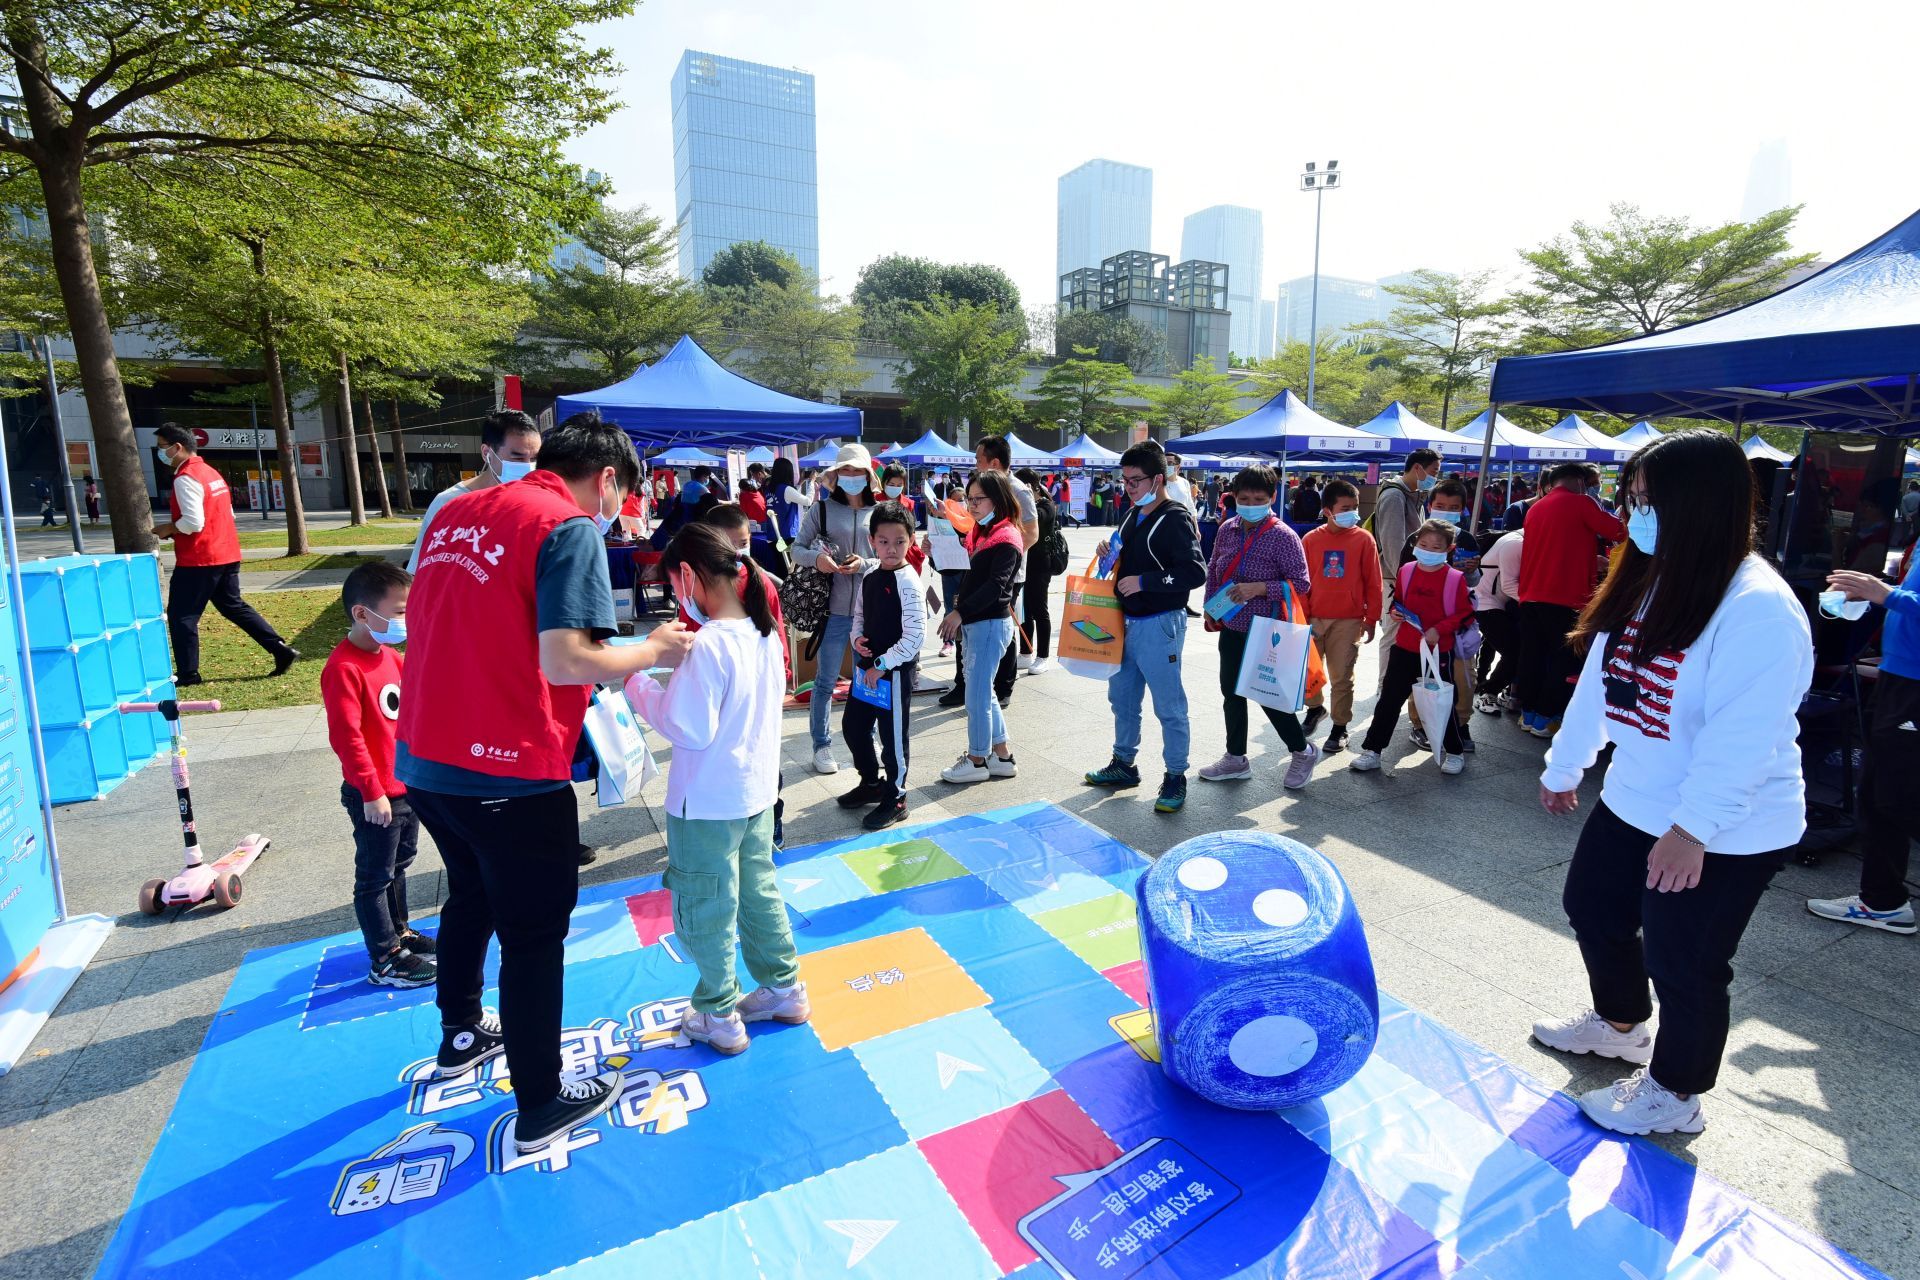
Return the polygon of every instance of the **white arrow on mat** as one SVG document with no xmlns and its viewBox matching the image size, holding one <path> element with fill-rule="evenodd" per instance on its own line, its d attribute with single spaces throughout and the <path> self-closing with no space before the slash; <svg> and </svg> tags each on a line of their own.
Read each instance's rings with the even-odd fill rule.
<svg viewBox="0 0 1920 1280">
<path fill-rule="evenodd" d="M 820 878 L 801 878 L 788 881 L 788 888 L 794 892 L 803 892 L 823 882 Z"/>
<path fill-rule="evenodd" d="M 827 1228 L 846 1237 L 852 1242 L 847 1263 L 848 1270 L 854 1267 L 885 1239 L 898 1224 L 897 1220 L 828 1220 L 823 1223 Z"/>
<path fill-rule="evenodd" d="M 983 1067 L 940 1051 L 936 1051 L 936 1059 L 941 1089 L 949 1089 L 956 1077 L 963 1072 L 985 1072 Z"/>
</svg>

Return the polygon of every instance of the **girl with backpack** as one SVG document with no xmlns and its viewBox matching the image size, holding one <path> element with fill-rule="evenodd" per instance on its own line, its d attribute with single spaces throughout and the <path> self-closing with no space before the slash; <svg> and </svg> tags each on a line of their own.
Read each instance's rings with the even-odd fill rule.
<svg viewBox="0 0 1920 1280">
<path fill-rule="evenodd" d="M 1473 621 L 1472 598 L 1463 573 L 1447 564 L 1457 533 L 1453 524 L 1428 519 L 1414 531 L 1412 559 L 1398 574 L 1392 608 L 1402 621 L 1386 660 L 1375 713 L 1360 750 L 1348 767 L 1353 771 L 1368 772 L 1381 769 L 1381 751 L 1391 742 L 1402 710 L 1422 673 L 1422 643 L 1436 649 L 1442 678 L 1451 682 L 1456 637 Z M 1450 702 L 1443 729 L 1442 773 L 1450 776 L 1462 773 L 1465 764 L 1457 719 Z"/>
<path fill-rule="evenodd" d="M 1027 629 L 1020 637 L 1021 653 L 1031 658 L 1030 675 L 1041 675 L 1052 668 L 1049 596 L 1053 579 L 1067 569 L 1070 553 L 1060 526 L 1059 509 L 1048 493 L 1039 475 L 1029 468 L 1015 473 L 1033 492 L 1037 512 L 1038 537 L 1028 556 L 1023 602 Z"/>
</svg>

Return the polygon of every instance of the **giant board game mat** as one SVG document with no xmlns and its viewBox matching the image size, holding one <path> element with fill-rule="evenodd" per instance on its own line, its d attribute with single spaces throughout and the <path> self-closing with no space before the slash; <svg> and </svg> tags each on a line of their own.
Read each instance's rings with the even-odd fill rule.
<svg viewBox="0 0 1920 1280">
<path fill-rule="evenodd" d="M 584 892 L 567 945 L 566 1061 L 571 1072 L 613 1064 L 628 1080 L 618 1108 L 528 1157 L 514 1151 L 512 1082 L 500 1061 L 447 1081 L 431 1074 L 439 1031 L 431 992 L 371 988 L 357 935 L 345 935 L 253 953 L 242 963 L 102 1264 L 101 1275 L 162 1277 L 444 1276 L 913 1277 L 1285 1277 L 1826 1278 L 1876 1273 L 1646 1142 L 1603 1135 L 1562 1095 L 1387 998 L 1377 1051 L 1356 1078 L 1320 1102 L 1273 1114 L 1222 1110 L 1168 1082 L 1155 1062 L 1131 889 L 1146 860 L 1060 808 L 1030 806 L 786 852 L 780 873 L 815 1011 L 810 1026 L 756 1025 L 749 1051 L 730 1060 L 676 1038 L 676 1018 L 693 984 L 657 877 Z"/>
</svg>

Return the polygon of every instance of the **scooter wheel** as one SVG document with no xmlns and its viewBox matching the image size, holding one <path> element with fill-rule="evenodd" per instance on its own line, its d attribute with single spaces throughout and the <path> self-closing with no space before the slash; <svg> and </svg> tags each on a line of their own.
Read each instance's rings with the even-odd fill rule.
<svg viewBox="0 0 1920 1280">
<path fill-rule="evenodd" d="M 237 873 L 227 873 L 216 878 L 212 886 L 214 898 L 222 908 L 232 908 L 238 904 L 242 896 L 242 879 Z"/>
<path fill-rule="evenodd" d="M 142 885 L 138 893 L 137 901 L 139 910 L 148 916 L 157 916 L 165 910 L 164 891 L 167 882 L 163 879 L 152 879 Z"/>
</svg>

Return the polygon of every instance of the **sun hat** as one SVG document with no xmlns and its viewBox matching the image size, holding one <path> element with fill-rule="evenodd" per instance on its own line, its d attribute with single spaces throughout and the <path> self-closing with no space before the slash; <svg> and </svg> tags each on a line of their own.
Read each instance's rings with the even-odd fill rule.
<svg viewBox="0 0 1920 1280">
<path fill-rule="evenodd" d="M 870 472 L 873 468 L 872 458 L 867 448 L 856 442 L 840 446 L 831 468 L 833 470 L 851 466 Z"/>
</svg>

